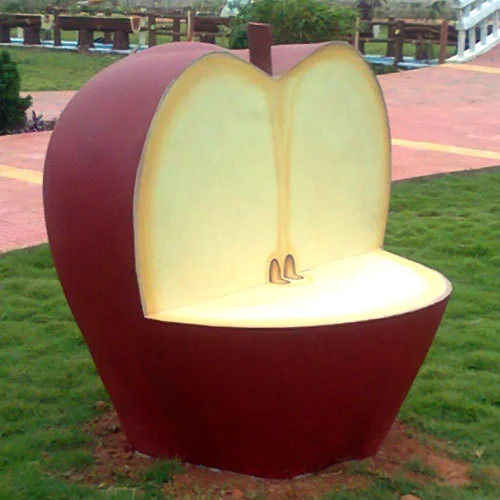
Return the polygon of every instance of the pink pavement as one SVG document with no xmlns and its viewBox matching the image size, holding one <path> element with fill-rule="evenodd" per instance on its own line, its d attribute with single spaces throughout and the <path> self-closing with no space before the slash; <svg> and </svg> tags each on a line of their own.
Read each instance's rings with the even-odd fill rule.
<svg viewBox="0 0 500 500">
<path fill-rule="evenodd" d="M 42 198 L 42 186 L 18 180 L 0 177 L 0 253 L 13 249 L 36 245 L 47 241 L 47 236 L 45 228 Z M 0 137 L 0 166 L 5 165 L 18 168 L 43 172 L 45 154 L 51 133 L 47 132 L 39 132 L 35 133 L 14 135 Z"/>
<path fill-rule="evenodd" d="M 500 49 L 497 45 L 497 47 L 485 54 L 481 56 L 476 60 L 472 61 L 471 64 L 479 64 L 485 66 L 497 67 L 498 69 L 500 66 Z"/>
<path fill-rule="evenodd" d="M 388 110 L 392 134 L 394 138 L 433 142 L 470 148 L 492 150 L 499 149 L 500 117 L 498 112 L 500 101 L 500 73 L 494 74 L 456 69 L 450 64 L 449 67 L 433 67 L 399 73 L 384 75 L 379 78 L 384 94 Z"/>
<path fill-rule="evenodd" d="M 500 155 L 500 72 L 468 71 L 449 65 L 445 67 L 436 67 L 379 76 L 387 105 L 393 139 L 399 139 L 496 152 Z M 33 245 L 46 241 L 41 185 L 7 178 L 0 176 L 0 252 Z M 476 156 L 393 145 L 393 180 L 398 180 L 443 173 L 500 165 L 500 160 Z M 0 165 L 42 172 L 45 153 L 50 137 L 50 132 L 35 133 L 0 137 Z M 74 91 L 54 92 L 30 92 L 34 100 L 33 109 L 47 119 L 58 117 L 73 95 Z M 500 68 L 500 45 L 488 53 L 472 61 L 470 65 Z"/>
<path fill-rule="evenodd" d="M 28 116 L 31 116 L 33 109 L 37 115 L 43 114 L 43 120 L 51 120 L 58 117 L 64 108 L 77 91 L 36 91 L 34 92 L 29 92 L 23 93 L 23 96 L 27 95 L 31 95 L 33 102 L 32 106 L 27 111 Z"/>
<path fill-rule="evenodd" d="M 7 179 L 0 177 L 0 253 L 19 248 L 27 247 L 47 242 L 47 236 L 45 228 L 42 198 L 41 186 L 36 185 L 17 180 Z"/>
<path fill-rule="evenodd" d="M 14 135 L 0 136 L 0 165 L 7 165 L 19 168 L 25 168 L 42 172 L 44 164 L 46 150 L 51 136 L 51 132 L 34 132 L 32 133 L 18 134 Z"/>
</svg>

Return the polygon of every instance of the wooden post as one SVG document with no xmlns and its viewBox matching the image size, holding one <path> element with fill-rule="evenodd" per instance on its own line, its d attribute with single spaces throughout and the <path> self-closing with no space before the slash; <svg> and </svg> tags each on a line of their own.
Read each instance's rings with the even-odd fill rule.
<svg viewBox="0 0 500 500">
<path fill-rule="evenodd" d="M 359 46 L 360 28 L 360 19 L 358 15 L 356 18 L 355 24 L 354 39 L 354 46 L 356 50 L 359 50 Z"/>
<path fill-rule="evenodd" d="M 415 53 L 415 59 L 418 61 L 425 59 L 425 57 L 424 42 L 421 33 L 415 43 L 415 48 L 416 46 Z"/>
<path fill-rule="evenodd" d="M 174 30 L 173 40 L 174 42 L 179 41 L 180 41 L 180 34 L 181 20 L 179 16 L 175 16 L 173 22 L 173 32 Z"/>
<path fill-rule="evenodd" d="M 394 48 L 394 52 L 395 62 L 398 63 L 403 60 L 403 48 L 405 36 L 405 24 L 403 20 L 396 21 L 396 26 L 394 30 L 394 36 L 396 40 Z"/>
<path fill-rule="evenodd" d="M 258 67 L 262 70 L 272 76 L 272 59 L 271 55 L 272 39 L 272 27 L 268 24 L 251 22 L 248 26 L 248 38 L 250 58 L 250 62 Z"/>
<path fill-rule="evenodd" d="M 93 31 L 88 29 L 80 29 L 79 31 L 78 44 L 81 50 L 82 49 L 86 47 L 88 47 L 89 48 L 93 46 Z"/>
<path fill-rule="evenodd" d="M 363 38 L 372 38 L 374 37 L 373 33 L 372 20 L 366 20 L 361 17 L 359 21 L 358 32 L 358 47 L 357 47 L 361 54 L 365 54 L 365 46 L 366 42 Z M 365 22 L 368 24 L 364 27 L 361 27 L 363 22 Z"/>
<path fill-rule="evenodd" d="M 9 43 L 11 42 L 10 37 L 10 29 L 8 25 L 0 25 L 0 43 Z"/>
<path fill-rule="evenodd" d="M 193 10 L 189 10 L 187 13 L 187 41 L 193 41 L 194 33 L 194 26 L 195 22 L 194 15 L 195 15 Z"/>
<path fill-rule="evenodd" d="M 369 35 L 375 36 L 367 31 L 372 28 L 371 22 L 373 19 L 374 10 L 373 1 L 362 0 L 358 0 L 357 4 L 357 8 L 360 15 L 359 19 L 357 19 L 356 27 L 357 38 L 355 34 L 354 43 L 354 47 L 358 50 L 363 54 L 365 54 L 365 40 L 360 40 L 360 36 L 364 38 L 371 36 Z M 360 29 L 360 21 L 369 22 L 368 29 Z"/>
<path fill-rule="evenodd" d="M 123 31 L 116 31 L 114 32 L 113 43 L 113 49 L 116 50 L 127 50 L 130 48 L 129 41 L 129 35 L 127 32 Z"/>
<path fill-rule="evenodd" d="M 103 34 L 103 43 L 106 44 L 111 44 L 112 42 L 112 36 L 111 32 L 107 31 L 106 30 Z M 105 14 L 105 16 L 110 17 L 112 16 L 112 12 L 110 11 L 106 11 Z"/>
<path fill-rule="evenodd" d="M 156 18 L 154 14 L 148 14 L 148 43 L 149 47 L 155 46 L 157 44 L 156 33 L 156 29 L 155 20 Z"/>
<path fill-rule="evenodd" d="M 387 26 L 387 35 L 388 39 L 386 52 L 386 56 L 389 57 L 394 57 L 395 53 L 395 42 L 389 39 L 394 38 L 395 26 L 395 18 L 392 16 L 388 19 L 389 23 Z"/>
<path fill-rule="evenodd" d="M 24 37 L 23 44 L 26 45 L 40 45 L 40 24 L 36 25 L 29 25 L 23 28 L 24 33 Z"/>
<path fill-rule="evenodd" d="M 56 8 L 55 8 L 53 12 L 54 18 L 54 46 L 61 46 L 62 42 L 61 30 L 60 26 L 60 22 L 59 18 L 60 14 L 60 10 Z"/>
<path fill-rule="evenodd" d="M 112 36 L 111 32 L 107 31 L 106 31 L 104 32 L 103 33 L 103 43 L 106 44 L 111 44 L 112 42 Z"/>
<path fill-rule="evenodd" d="M 446 52 L 448 37 L 448 22 L 447 20 L 443 20 L 441 24 L 440 32 L 440 36 L 439 59 L 439 64 L 444 64 L 446 57 Z"/>
</svg>

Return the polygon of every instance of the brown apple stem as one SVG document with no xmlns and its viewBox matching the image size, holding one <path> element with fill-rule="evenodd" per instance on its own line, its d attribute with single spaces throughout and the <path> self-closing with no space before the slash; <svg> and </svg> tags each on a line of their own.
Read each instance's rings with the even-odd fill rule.
<svg viewBox="0 0 500 500">
<path fill-rule="evenodd" d="M 271 57 L 272 35 L 272 30 L 271 25 L 262 23 L 255 23 L 251 22 L 248 26 L 248 37 L 250 62 L 268 74 L 272 76 L 272 61 Z"/>
</svg>

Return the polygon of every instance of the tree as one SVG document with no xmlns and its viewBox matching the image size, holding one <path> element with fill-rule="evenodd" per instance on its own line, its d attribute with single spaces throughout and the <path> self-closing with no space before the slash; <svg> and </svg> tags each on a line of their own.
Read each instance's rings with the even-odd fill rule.
<svg viewBox="0 0 500 500">
<path fill-rule="evenodd" d="M 10 53 L 1 50 L 0 55 L 0 134 L 4 134 L 10 130 L 20 127 L 24 124 L 26 120 L 25 111 L 31 106 L 32 100 L 31 96 L 24 97 L 20 97 L 20 76 L 15 62 L 11 60 Z"/>
<path fill-rule="evenodd" d="M 239 5 L 239 13 L 233 22 L 233 31 L 230 42 L 230 48 L 244 48 L 247 44 L 247 38 L 246 31 L 248 22 L 252 21 L 271 24 L 273 31 L 273 41 L 277 44 L 302 43 L 312 43 L 332 40 L 348 36 L 353 32 L 357 13 L 355 9 L 339 6 L 333 3 L 316 0 L 256 0 L 249 3 Z"/>
</svg>

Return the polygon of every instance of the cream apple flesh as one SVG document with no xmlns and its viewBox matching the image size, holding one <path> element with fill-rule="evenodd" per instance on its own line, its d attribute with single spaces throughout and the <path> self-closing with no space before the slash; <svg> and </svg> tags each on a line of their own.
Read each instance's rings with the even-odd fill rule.
<svg viewBox="0 0 500 500">
<path fill-rule="evenodd" d="M 283 75 L 272 79 L 251 65 L 227 53 L 210 54 L 196 61 L 173 83 L 159 105 L 149 131 L 137 177 L 135 199 L 135 236 L 137 271 L 145 316 L 159 320 L 217 326 L 258 327 L 331 325 L 348 321 L 363 321 L 403 313 L 433 304 L 448 293 L 449 283 L 440 274 L 380 250 L 383 243 L 390 192 L 390 145 L 386 112 L 377 81 L 364 61 L 347 45 L 333 44 L 320 48 Z M 196 136 L 196 144 L 188 147 L 186 140 Z M 212 119 L 217 126 L 206 128 Z M 289 285 L 286 290 L 272 285 Z"/>
<path fill-rule="evenodd" d="M 441 274 L 382 250 L 390 192 L 390 156 L 389 131 L 382 96 L 375 77 L 354 50 L 343 44 L 279 46 L 272 48 L 273 78 L 247 63 L 248 53 L 197 43 L 167 44 L 130 56 L 103 71 L 81 89 L 65 110 L 53 134 L 45 162 L 44 203 L 50 245 L 63 289 L 132 447 L 153 456 L 176 456 L 187 461 L 266 477 L 287 477 L 318 470 L 334 462 L 374 455 L 388 431 L 432 342 L 450 292 L 450 285 Z"/>
</svg>

